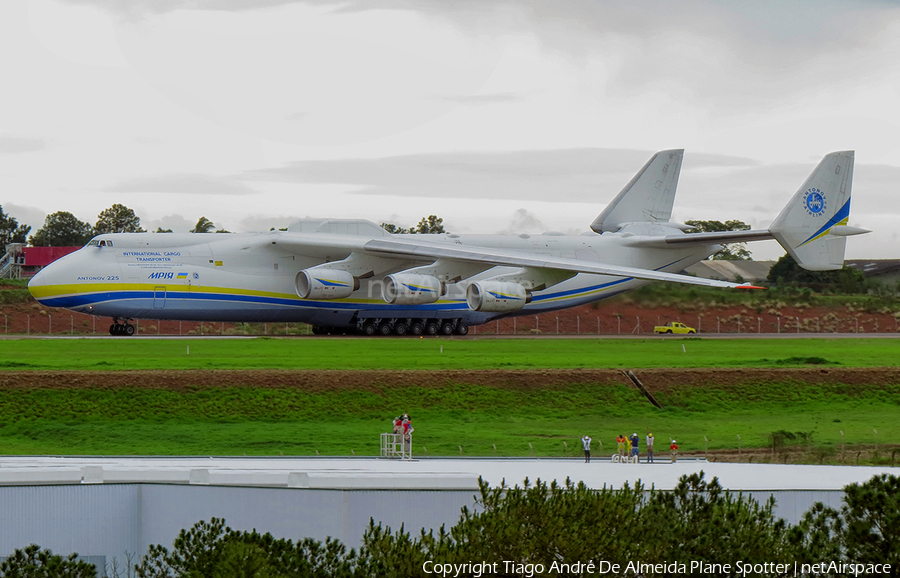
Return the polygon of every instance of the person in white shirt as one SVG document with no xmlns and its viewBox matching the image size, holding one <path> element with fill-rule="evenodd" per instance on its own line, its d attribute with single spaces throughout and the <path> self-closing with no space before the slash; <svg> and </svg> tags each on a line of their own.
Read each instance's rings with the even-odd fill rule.
<svg viewBox="0 0 900 578">
<path fill-rule="evenodd" d="M 588 435 L 584 435 L 582 439 L 583 446 L 584 450 L 585 459 L 585 463 L 590 463 L 590 446 L 592 439 Z"/>
</svg>

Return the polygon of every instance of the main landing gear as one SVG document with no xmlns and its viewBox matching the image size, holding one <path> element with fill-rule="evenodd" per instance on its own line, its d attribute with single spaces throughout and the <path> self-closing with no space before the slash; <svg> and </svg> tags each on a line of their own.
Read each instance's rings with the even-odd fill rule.
<svg viewBox="0 0 900 578">
<path fill-rule="evenodd" d="M 357 335 L 372 336 L 410 336 L 467 335 L 470 327 L 462 319 L 428 319 L 406 318 L 369 318 L 360 320 L 357 324 L 356 331 Z"/>
<path fill-rule="evenodd" d="M 134 335 L 136 331 L 135 326 L 131 324 L 126 320 L 115 317 L 109 329 L 109 334 L 112 336 L 130 336 Z"/>
</svg>

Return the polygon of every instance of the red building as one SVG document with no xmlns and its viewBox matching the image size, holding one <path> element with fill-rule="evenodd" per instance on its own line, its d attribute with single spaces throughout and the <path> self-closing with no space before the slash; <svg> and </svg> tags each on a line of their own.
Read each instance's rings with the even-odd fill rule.
<svg viewBox="0 0 900 578">
<path fill-rule="evenodd" d="M 29 247 L 18 244 L 10 244 L 0 266 L 5 274 L 0 276 L 18 278 L 32 276 L 46 266 L 58 259 L 81 248 L 81 246 L 49 247 Z"/>
</svg>

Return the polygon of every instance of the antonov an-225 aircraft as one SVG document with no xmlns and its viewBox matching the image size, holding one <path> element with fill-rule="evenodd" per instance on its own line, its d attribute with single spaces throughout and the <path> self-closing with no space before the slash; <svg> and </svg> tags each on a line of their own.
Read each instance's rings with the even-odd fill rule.
<svg viewBox="0 0 900 578">
<path fill-rule="evenodd" d="M 300 220 L 285 230 L 254 234 L 179 234 L 127 233 L 98 235 L 81 249 L 51 264 L 32 278 L 28 289 L 43 305 L 113 318 L 110 335 L 132 335 L 134 318 L 246 322 L 305 322 L 313 325 L 314 333 L 357 332 L 368 335 L 467 334 L 469 327 L 503 317 L 543 313 L 603 299 L 656 280 L 729 288 L 748 286 L 675 274 L 721 249 L 721 244 L 774 238 L 806 269 L 823 270 L 841 268 L 847 236 L 867 231 L 848 226 L 854 152 L 832 152 L 823 159 L 767 230 L 691 234 L 690 227 L 669 221 L 683 157 L 682 149 L 656 153 L 591 224 L 592 231 L 576 237 L 550 233 L 539 235 L 391 235 L 369 220 Z"/>
</svg>

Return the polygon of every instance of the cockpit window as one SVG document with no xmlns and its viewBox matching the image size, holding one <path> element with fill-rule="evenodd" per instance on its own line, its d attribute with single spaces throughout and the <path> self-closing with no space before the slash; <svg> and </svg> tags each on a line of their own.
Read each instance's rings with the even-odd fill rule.
<svg viewBox="0 0 900 578">
<path fill-rule="evenodd" d="M 113 240 L 97 240 L 95 239 L 90 241 L 86 246 L 113 247 Z"/>
<path fill-rule="evenodd" d="M 86 246 L 90 247 L 93 246 L 97 246 L 99 245 L 99 241 L 97 240 L 91 240 Z"/>
</svg>

